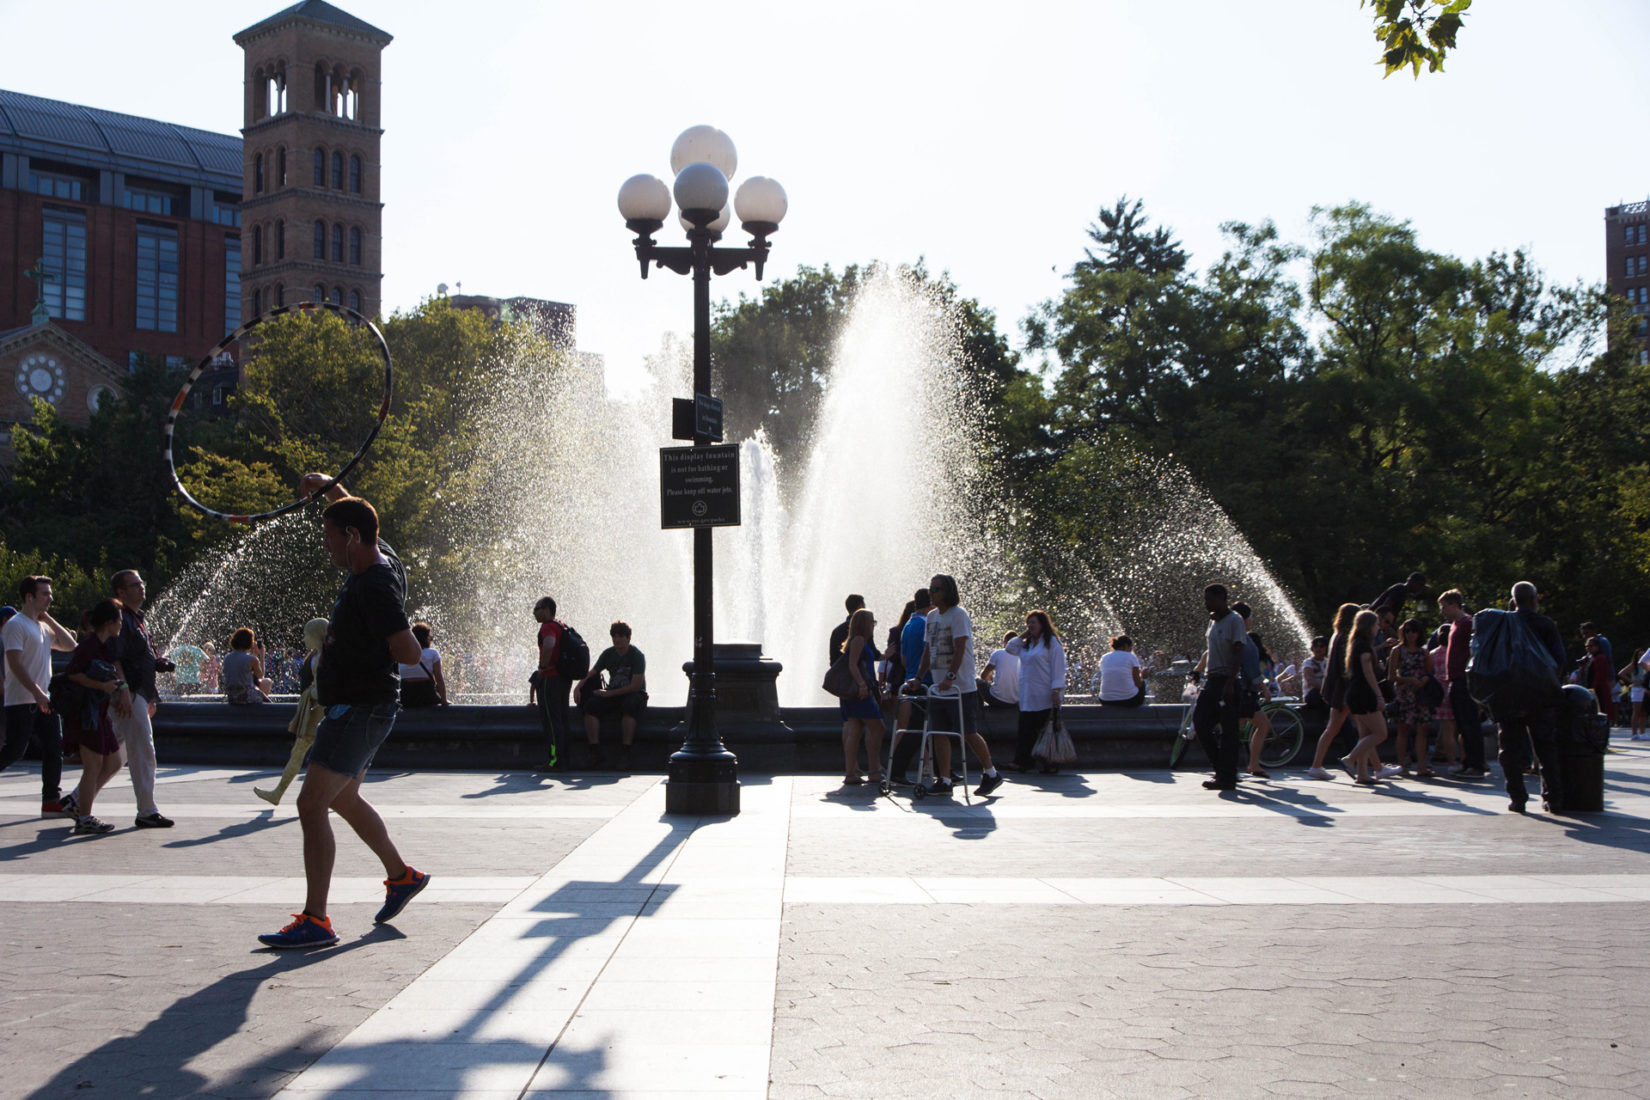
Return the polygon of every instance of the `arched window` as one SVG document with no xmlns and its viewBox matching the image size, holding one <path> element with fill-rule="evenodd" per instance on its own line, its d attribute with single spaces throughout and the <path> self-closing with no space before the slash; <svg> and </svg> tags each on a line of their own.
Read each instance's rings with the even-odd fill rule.
<svg viewBox="0 0 1650 1100">
<path fill-rule="evenodd" d="M 263 193 L 264 187 L 264 159 L 262 153 L 255 154 L 253 178 L 253 189 L 255 194 Z"/>
<path fill-rule="evenodd" d="M 316 220 L 313 225 L 313 259 L 322 260 L 326 259 L 326 227 L 324 221 Z"/>
<path fill-rule="evenodd" d="M 313 187 L 325 187 L 326 157 L 324 148 L 316 147 L 313 156 Z"/>
<path fill-rule="evenodd" d="M 263 264 L 263 228 L 261 225 L 254 228 L 253 233 L 253 265 L 256 266 Z"/>
<path fill-rule="evenodd" d="M 330 73 L 326 68 L 324 62 L 318 62 L 315 69 L 314 78 L 314 108 L 319 112 L 332 113 L 331 101 L 332 97 L 331 78 Z"/>
<path fill-rule="evenodd" d="M 284 296 L 284 284 L 277 284 L 275 288 L 275 308 L 284 307 L 285 303 Z"/>
<path fill-rule="evenodd" d="M 318 303 L 326 301 L 326 290 L 323 284 L 316 284 L 313 288 L 313 295 L 311 300 Z"/>
<path fill-rule="evenodd" d="M 349 235 L 349 264 L 356 266 L 362 265 L 362 231 L 357 227 L 351 227 Z"/>
<path fill-rule="evenodd" d="M 332 173 L 331 185 L 334 190 L 344 190 L 344 161 L 341 153 L 334 151 L 331 159 Z"/>
<path fill-rule="evenodd" d="M 285 254 L 284 241 L 284 220 L 279 220 L 275 223 L 274 236 L 274 247 L 277 260 L 284 259 Z"/>
<path fill-rule="evenodd" d="M 358 312 L 361 310 L 361 300 L 360 291 L 351 289 L 349 296 L 349 308 Z"/>
<path fill-rule="evenodd" d="M 334 223 L 332 227 L 332 262 L 343 264 L 344 260 L 344 237 L 343 226 L 339 223 Z"/>
<path fill-rule="evenodd" d="M 266 111 L 262 112 L 264 117 L 272 117 L 286 112 L 286 74 L 284 61 L 275 67 L 268 76 L 264 92 L 264 96 Z"/>
<path fill-rule="evenodd" d="M 252 114 L 253 119 L 260 119 L 268 116 L 269 112 L 268 90 L 269 84 L 269 75 L 260 67 L 255 70 L 253 80 L 253 90 L 254 100 Z M 1632 234 L 1629 228 L 1629 236 Z"/>
<path fill-rule="evenodd" d="M 345 79 L 342 91 L 341 116 L 348 119 L 359 121 L 361 116 L 361 92 L 363 81 L 361 70 L 353 70 Z"/>
<path fill-rule="evenodd" d="M 343 305 L 344 293 L 342 287 L 334 286 L 332 293 L 332 303 L 338 305 Z"/>
<path fill-rule="evenodd" d="M 351 155 L 349 165 L 349 189 L 352 194 L 362 194 L 362 165 L 361 158 L 356 155 Z"/>
<path fill-rule="evenodd" d="M 279 146 L 277 152 L 276 186 L 284 188 L 288 185 L 287 168 L 287 152 L 284 146 Z"/>
<path fill-rule="evenodd" d="M 254 317 L 261 316 L 262 312 L 262 298 L 260 289 L 254 289 L 252 293 L 252 313 Z"/>
</svg>

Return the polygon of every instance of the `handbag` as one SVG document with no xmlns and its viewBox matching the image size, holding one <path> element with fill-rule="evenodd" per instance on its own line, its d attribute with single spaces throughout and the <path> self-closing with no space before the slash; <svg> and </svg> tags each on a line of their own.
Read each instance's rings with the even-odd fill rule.
<svg viewBox="0 0 1650 1100">
<path fill-rule="evenodd" d="M 1415 692 L 1415 701 L 1423 708 L 1436 708 L 1442 705 L 1446 694 L 1443 685 L 1433 676 L 1429 674 Z"/>
<path fill-rule="evenodd" d="M 859 686 L 853 676 L 846 653 L 836 659 L 826 673 L 822 682 L 822 688 L 828 693 L 840 699 L 857 699 L 859 695 Z"/>
<path fill-rule="evenodd" d="M 1074 744 L 1063 726 L 1051 719 L 1044 727 L 1033 749 L 1033 756 L 1057 765 L 1068 765 L 1075 762 L 1077 756 Z"/>
</svg>

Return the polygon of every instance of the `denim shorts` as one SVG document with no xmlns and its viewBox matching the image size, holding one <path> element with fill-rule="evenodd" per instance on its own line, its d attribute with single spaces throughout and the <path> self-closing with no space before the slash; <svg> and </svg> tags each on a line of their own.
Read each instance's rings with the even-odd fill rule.
<svg viewBox="0 0 1650 1100">
<path fill-rule="evenodd" d="M 377 751 L 389 734 L 399 710 L 399 704 L 391 702 L 369 705 L 340 704 L 328 707 L 316 730 L 315 742 L 308 755 L 308 763 L 320 765 L 338 774 L 353 777 L 361 776 L 370 765 Z"/>
</svg>

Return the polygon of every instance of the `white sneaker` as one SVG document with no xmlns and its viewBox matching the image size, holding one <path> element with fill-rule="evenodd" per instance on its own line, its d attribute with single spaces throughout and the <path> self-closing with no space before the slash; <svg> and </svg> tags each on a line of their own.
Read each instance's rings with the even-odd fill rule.
<svg viewBox="0 0 1650 1100">
<path fill-rule="evenodd" d="M 1382 779 L 1387 779 L 1399 775 L 1405 770 L 1397 765 L 1383 765 L 1379 772 L 1377 778 Z"/>
<path fill-rule="evenodd" d="M 1332 781 L 1335 776 L 1323 767 L 1312 767 L 1307 770 L 1306 774 L 1310 779 Z"/>
</svg>

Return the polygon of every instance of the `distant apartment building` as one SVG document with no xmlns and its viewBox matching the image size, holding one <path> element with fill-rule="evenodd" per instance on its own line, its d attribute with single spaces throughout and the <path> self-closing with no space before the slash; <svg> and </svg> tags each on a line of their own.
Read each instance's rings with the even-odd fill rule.
<svg viewBox="0 0 1650 1100">
<path fill-rule="evenodd" d="M 1626 299 L 1634 315 L 1632 334 L 1638 346 L 1638 363 L 1650 365 L 1650 201 L 1637 201 L 1609 207 L 1605 209 L 1607 282 L 1609 291 Z"/>
</svg>

